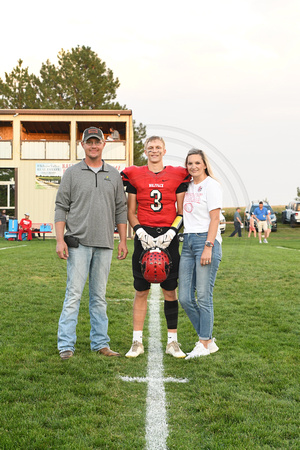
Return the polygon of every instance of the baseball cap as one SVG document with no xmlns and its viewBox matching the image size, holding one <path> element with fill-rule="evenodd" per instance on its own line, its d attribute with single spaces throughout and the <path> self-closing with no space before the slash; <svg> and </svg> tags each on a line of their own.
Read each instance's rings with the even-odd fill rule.
<svg viewBox="0 0 300 450">
<path fill-rule="evenodd" d="M 82 140 L 84 142 L 88 140 L 90 138 L 96 138 L 100 140 L 104 140 L 104 136 L 102 131 L 99 128 L 95 127 L 90 127 L 86 129 L 85 129 L 83 133 Z"/>
<path fill-rule="evenodd" d="M 23 215 L 30 216 L 30 214 L 28 213 L 26 213 Z"/>
</svg>

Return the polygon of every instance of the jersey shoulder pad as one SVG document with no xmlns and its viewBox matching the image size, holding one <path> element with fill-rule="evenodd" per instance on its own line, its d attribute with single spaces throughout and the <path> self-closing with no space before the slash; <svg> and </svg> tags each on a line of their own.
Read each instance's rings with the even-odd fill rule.
<svg viewBox="0 0 300 450">
<path fill-rule="evenodd" d="M 147 166 L 137 166 L 133 165 L 126 168 L 121 172 L 121 174 L 123 181 L 127 181 L 126 180 L 130 182 L 136 177 L 145 171 L 146 167 Z"/>
<path fill-rule="evenodd" d="M 179 166 L 166 166 L 167 171 L 172 174 L 177 176 L 183 180 L 184 181 L 190 181 L 191 177 L 189 174 L 187 169 L 183 167 Z"/>
</svg>

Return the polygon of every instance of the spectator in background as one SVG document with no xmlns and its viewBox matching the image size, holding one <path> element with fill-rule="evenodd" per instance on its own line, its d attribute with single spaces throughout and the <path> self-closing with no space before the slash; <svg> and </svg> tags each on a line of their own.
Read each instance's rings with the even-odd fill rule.
<svg viewBox="0 0 300 450">
<path fill-rule="evenodd" d="M 242 219 L 240 213 L 240 207 L 238 207 L 237 206 L 236 211 L 234 214 L 234 225 L 235 229 L 234 230 L 229 237 L 233 237 L 234 235 L 238 233 L 238 236 L 241 237 L 241 233 Z"/>
<path fill-rule="evenodd" d="M 253 214 L 253 213 L 252 211 L 249 221 L 249 228 L 248 239 L 251 235 L 251 232 L 255 233 L 254 234 L 255 239 L 256 237 L 256 231 L 254 219 Z"/>
<path fill-rule="evenodd" d="M 120 136 L 119 131 L 115 129 L 112 127 L 110 127 L 110 134 L 109 136 L 110 140 L 120 140 Z"/>
<path fill-rule="evenodd" d="M 257 208 L 255 208 L 253 216 L 257 221 L 258 230 L 259 244 L 263 243 L 262 242 L 261 240 L 262 236 L 262 232 L 263 230 L 265 234 L 267 230 L 267 220 L 268 210 L 263 206 L 263 202 L 261 201 L 260 200 L 259 205 Z M 265 236 L 264 241 L 264 243 L 268 243 L 268 242 Z"/>
<path fill-rule="evenodd" d="M 22 239 L 22 235 L 23 233 L 27 233 L 27 241 L 32 240 L 32 230 L 31 232 L 32 225 L 32 221 L 28 218 L 30 217 L 29 213 L 25 213 L 25 218 L 24 218 L 20 221 L 19 226 L 18 240 L 21 241 Z"/>
<path fill-rule="evenodd" d="M 266 241 L 268 239 L 272 229 L 271 215 L 271 211 L 269 210 L 268 209 L 267 222 L 267 230 L 265 232 L 265 237 Z"/>
<path fill-rule="evenodd" d="M 5 209 L 0 212 L 0 237 L 4 237 L 4 236 L 6 229 L 7 216 L 6 215 L 6 211 Z"/>
</svg>

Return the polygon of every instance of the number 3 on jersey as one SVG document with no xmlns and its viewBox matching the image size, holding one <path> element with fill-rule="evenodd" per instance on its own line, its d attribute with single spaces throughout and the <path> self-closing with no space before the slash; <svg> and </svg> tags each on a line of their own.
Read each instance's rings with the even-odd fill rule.
<svg viewBox="0 0 300 450">
<path fill-rule="evenodd" d="M 154 203 L 153 203 L 150 205 L 152 210 L 156 212 L 158 212 L 162 210 L 163 206 L 161 202 L 162 196 L 161 192 L 157 189 L 153 189 L 150 193 L 150 197 L 154 199 Z"/>
</svg>

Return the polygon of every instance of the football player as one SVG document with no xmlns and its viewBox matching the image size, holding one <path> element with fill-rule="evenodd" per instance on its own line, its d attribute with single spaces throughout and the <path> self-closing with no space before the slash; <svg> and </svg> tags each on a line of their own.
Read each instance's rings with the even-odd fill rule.
<svg viewBox="0 0 300 450">
<path fill-rule="evenodd" d="M 185 353 L 181 350 L 177 340 L 178 302 L 176 293 L 179 262 L 179 243 L 176 235 L 182 224 L 183 200 L 190 178 L 187 170 L 182 167 L 164 166 L 162 157 L 166 154 L 165 142 L 161 137 L 153 136 L 145 141 L 144 151 L 149 163 L 143 167 L 132 166 L 125 169 L 121 173 L 128 197 L 128 220 L 135 232 L 134 249 L 132 260 L 135 294 L 133 308 L 133 338 L 132 345 L 125 357 L 136 357 L 145 352 L 142 341 L 144 322 L 147 310 L 147 300 L 151 284 L 143 277 L 141 269 L 141 256 L 144 250 L 157 247 L 163 249 L 167 248 L 171 258 L 172 264 L 170 272 L 166 280 L 160 283 L 164 297 L 164 311 L 167 323 L 168 335 L 168 341 L 166 349 L 166 353 L 178 358 L 185 358 Z"/>
</svg>

